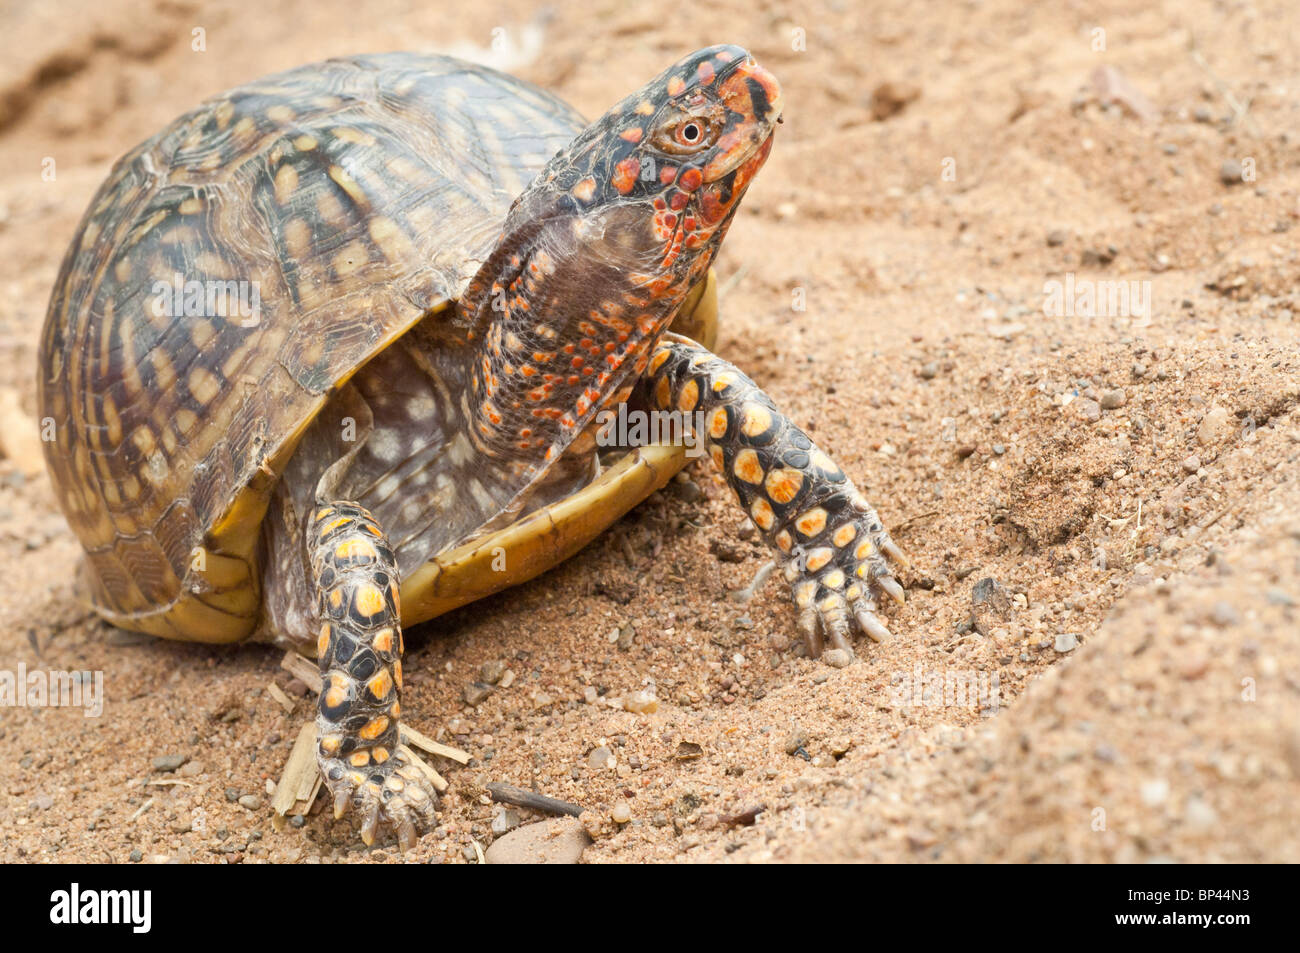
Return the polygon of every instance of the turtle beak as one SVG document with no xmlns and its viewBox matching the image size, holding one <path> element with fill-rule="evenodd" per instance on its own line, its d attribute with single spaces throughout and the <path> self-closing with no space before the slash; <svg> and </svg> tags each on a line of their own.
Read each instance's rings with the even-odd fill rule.
<svg viewBox="0 0 1300 953">
<path fill-rule="evenodd" d="M 774 76 L 750 55 L 736 63 L 720 81 L 718 89 L 720 97 L 733 119 L 716 144 L 714 158 L 702 169 L 704 182 L 717 181 L 735 170 L 756 162 L 744 179 L 748 181 L 767 156 L 776 124 L 781 121 L 783 101 L 780 85 Z"/>
</svg>

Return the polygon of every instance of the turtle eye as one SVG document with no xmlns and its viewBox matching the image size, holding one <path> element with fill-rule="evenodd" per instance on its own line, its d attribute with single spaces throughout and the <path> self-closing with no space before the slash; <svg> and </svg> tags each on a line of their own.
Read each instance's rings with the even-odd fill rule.
<svg viewBox="0 0 1300 953">
<path fill-rule="evenodd" d="M 708 119 L 698 116 L 685 116 L 666 125 L 655 137 L 655 145 L 667 153 L 674 155 L 684 155 L 697 153 L 713 145 L 718 139 L 718 130 Z"/>
</svg>

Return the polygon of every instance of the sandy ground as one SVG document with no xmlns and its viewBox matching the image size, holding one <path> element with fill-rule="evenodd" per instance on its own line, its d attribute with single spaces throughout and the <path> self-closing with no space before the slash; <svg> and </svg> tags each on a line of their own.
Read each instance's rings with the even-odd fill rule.
<svg viewBox="0 0 1300 953">
<path fill-rule="evenodd" d="M 586 806 L 587 862 L 768 860 L 999 861 L 1300 860 L 1300 414 L 1297 229 L 1300 225 L 1300 9 L 1292 3 L 829 2 L 800 5 L 713 0 L 672 18 L 651 4 L 382 3 L 17 0 L 0 13 L 0 424 L 8 457 L 0 461 L 0 669 L 102 670 L 108 699 L 102 716 L 27 707 L 0 712 L 0 860 L 381 862 L 400 858 L 394 846 L 364 850 L 352 825 L 317 809 L 301 826 L 275 831 L 267 797 L 312 700 L 284 712 L 266 686 L 296 689 L 269 647 L 204 648 L 117 633 L 86 614 L 73 581 L 78 550 L 21 435 L 34 406 L 34 353 L 49 289 L 80 214 L 113 158 L 207 95 L 258 75 L 331 55 L 393 49 L 485 51 L 499 28 L 496 61 L 595 114 L 690 48 L 727 40 L 747 45 L 784 83 L 787 121 L 718 261 L 728 285 L 720 349 L 748 371 L 857 478 L 915 560 L 907 604 L 888 616 L 896 637 L 841 670 L 800 657 L 792 607 L 776 579 L 745 605 L 731 599 L 765 560 L 721 481 L 701 463 L 556 572 L 412 632 L 403 709 L 415 724 L 474 755 L 469 765 L 437 763 L 451 783 L 437 826 L 405 860 L 472 862 L 511 818 L 487 800 L 485 783 L 503 780 Z M 1048 308 L 1044 282 L 1149 281 L 1150 313 L 1090 315 Z M 465 700 L 487 665 L 514 679 L 473 706 Z M 626 713 L 614 700 L 651 686 L 661 702 L 654 714 Z M 154 766 L 165 755 L 187 759 L 176 771 Z"/>
</svg>

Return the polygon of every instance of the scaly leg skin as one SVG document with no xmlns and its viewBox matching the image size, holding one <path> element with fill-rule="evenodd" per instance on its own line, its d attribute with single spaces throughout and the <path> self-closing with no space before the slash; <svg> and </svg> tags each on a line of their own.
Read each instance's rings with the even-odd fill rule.
<svg viewBox="0 0 1300 953">
<path fill-rule="evenodd" d="M 740 503 L 776 554 L 793 594 L 810 656 L 820 657 L 825 641 L 852 654 L 849 638 L 852 619 L 872 639 L 883 642 L 890 634 L 877 615 L 875 589 L 902 603 L 903 590 L 891 572 L 891 562 L 905 568 L 908 560 L 890 537 L 876 513 L 840 468 L 776 407 L 770 398 L 739 369 L 692 341 L 667 334 L 654 351 L 643 386 L 649 390 L 649 402 L 661 411 L 678 411 L 699 422 L 714 461 L 739 498 Z"/>
<path fill-rule="evenodd" d="M 334 799 L 335 818 L 340 818 L 350 802 L 361 817 L 361 838 L 371 846 L 381 825 L 395 829 L 402 850 L 415 844 L 417 828 L 433 823 L 436 793 L 423 773 L 398 750 L 403 641 L 400 628 L 398 577 L 394 557 L 380 528 L 365 509 L 351 502 L 318 503 L 310 528 L 311 567 L 319 598 L 320 630 L 317 653 L 323 681 L 318 717 L 318 764 Z"/>
</svg>

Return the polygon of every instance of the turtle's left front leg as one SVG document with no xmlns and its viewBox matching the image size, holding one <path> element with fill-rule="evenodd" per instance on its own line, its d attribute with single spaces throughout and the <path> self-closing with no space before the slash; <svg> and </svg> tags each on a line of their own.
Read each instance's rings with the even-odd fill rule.
<svg viewBox="0 0 1300 953">
<path fill-rule="evenodd" d="M 876 590 L 902 603 L 904 591 L 892 574 L 890 563 L 906 567 L 906 558 L 884 528 L 878 516 L 841 469 L 794 424 L 753 381 L 731 364 L 689 340 L 668 334 L 653 352 L 643 384 L 646 402 L 662 411 L 680 411 L 694 431 L 700 430 L 714 460 L 747 513 L 777 555 L 799 611 L 799 622 L 811 655 L 820 656 L 826 637 L 834 647 L 849 650 L 850 619 L 877 642 L 890 636 L 877 614 Z"/>
</svg>

